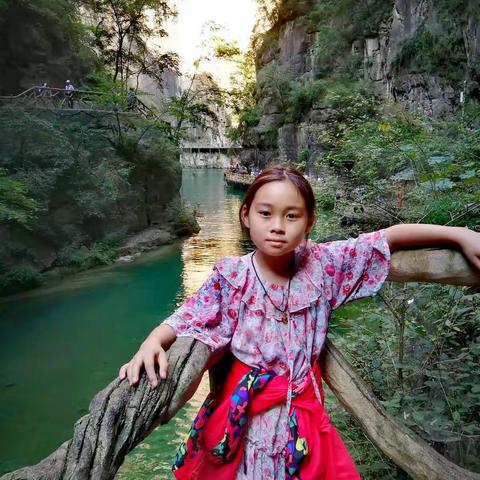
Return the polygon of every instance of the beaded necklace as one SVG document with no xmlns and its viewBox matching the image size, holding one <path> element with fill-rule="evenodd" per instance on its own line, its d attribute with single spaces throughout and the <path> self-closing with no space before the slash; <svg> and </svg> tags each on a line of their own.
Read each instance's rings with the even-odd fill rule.
<svg viewBox="0 0 480 480">
<path fill-rule="evenodd" d="M 290 291 L 290 287 L 292 276 L 290 275 L 288 283 L 287 292 L 287 297 L 286 304 L 284 309 L 279 308 L 273 301 L 263 283 L 257 271 L 254 263 L 253 258 L 257 251 L 256 249 L 251 258 L 251 262 L 256 276 L 260 283 L 267 297 L 276 310 L 282 313 L 280 319 L 275 319 L 279 322 L 286 324 L 288 323 L 290 318 L 288 308 L 289 297 Z M 284 298 L 284 294 L 282 291 L 282 305 Z M 294 262 L 294 256 L 293 258 L 293 264 Z M 294 267 L 293 269 L 290 271 L 294 271 Z"/>
</svg>

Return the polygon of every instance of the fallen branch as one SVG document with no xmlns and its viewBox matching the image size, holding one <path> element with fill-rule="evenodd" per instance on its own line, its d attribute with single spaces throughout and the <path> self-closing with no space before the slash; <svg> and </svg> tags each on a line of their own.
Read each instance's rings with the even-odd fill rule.
<svg viewBox="0 0 480 480">
<path fill-rule="evenodd" d="M 388 414 L 363 380 L 356 372 L 340 351 L 333 345 L 331 341 L 327 340 L 323 358 L 324 368 L 324 380 L 344 407 L 355 419 L 362 429 L 376 446 L 397 465 L 410 475 L 414 480 L 480 480 L 480 475 L 463 469 L 447 459 L 431 447 L 417 435 Z"/>
</svg>

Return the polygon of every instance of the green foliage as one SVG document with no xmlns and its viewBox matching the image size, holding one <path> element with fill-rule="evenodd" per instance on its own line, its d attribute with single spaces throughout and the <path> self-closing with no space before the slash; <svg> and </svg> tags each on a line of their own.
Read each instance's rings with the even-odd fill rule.
<svg viewBox="0 0 480 480">
<path fill-rule="evenodd" d="M 16 222 L 28 228 L 35 217 L 35 214 L 38 208 L 37 202 L 28 196 L 28 191 L 24 184 L 6 176 L 5 170 L 0 169 L 0 223 L 5 222 Z"/>
<path fill-rule="evenodd" d="M 325 86 L 323 82 L 315 81 L 317 82 L 303 84 L 294 82 L 291 82 L 289 90 L 288 105 L 286 115 L 286 121 L 294 123 L 300 123 L 303 119 L 304 115 L 309 112 L 314 105 L 316 101 L 320 99 L 325 92 Z"/>
<path fill-rule="evenodd" d="M 92 99 L 100 109 L 114 110 L 125 110 L 128 104 L 126 92 L 124 86 L 120 80 L 114 81 L 111 76 L 104 70 L 99 69 L 93 72 L 86 77 L 85 81 L 88 87 L 93 91 L 101 95 L 92 96 Z"/>
<path fill-rule="evenodd" d="M 235 57 L 241 54 L 240 48 L 238 47 L 237 43 L 230 43 L 223 41 L 219 40 L 215 46 L 215 57 L 222 59 L 230 59 Z"/>
<path fill-rule="evenodd" d="M 233 121 L 236 125 L 231 129 L 230 138 L 234 141 L 238 141 L 245 135 L 247 130 L 258 125 L 262 114 L 256 105 L 254 96 L 256 84 L 256 76 L 254 50 L 250 50 L 231 59 L 235 62 L 236 70 L 230 77 L 231 87 L 225 94 L 225 104 L 232 113 Z"/>
<path fill-rule="evenodd" d="M 276 149 L 278 146 L 278 128 L 274 127 L 270 127 L 270 128 L 260 133 L 260 148 L 265 149 Z"/>
<path fill-rule="evenodd" d="M 342 121 L 355 120 L 357 124 L 359 121 L 363 121 L 375 116 L 378 108 L 380 98 L 373 85 L 369 83 L 360 82 L 338 81 L 327 82 L 328 88 L 325 93 L 321 106 L 336 110 L 338 120 Z"/>
<path fill-rule="evenodd" d="M 369 382 L 374 392 L 389 412 L 418 433 L 442 453 L 447 453 L 454 462 L 474 471 L 479 471 L 478 451 L 473 440 L 480 434 L 479 420 L 480 390 L 477 385 L 480 372 L 480 346 L 478 334 L 480 295 L 472 292 L 467 288 L 433 285 L 402 285 L 387 284 L 381 295 L 388 307 L 370 302 L 363 304 L 363 308 L 356 304 L 352 313 L 340 311 L 332 318 L 331 333 L 336 342 L 348 353 L 354 365 Z M 378 455 L 367 445 L 359 450 L 357 461 L 364 465 L 365 478 L 378 478 L 370 471 L 368 458 Z M 349 427 L 349 435 L 360 435 Z M 352 453 L 357 456 L 356 448 Z"/>
<path fill-rule="evenodd" d="M 414 73 L 425 73 L 438 76 L 458 88 L 465 78 L 465 68 L 467 61 L 463 38 L 461 32 L 434 34 L 427 30 L 421 30 L 412 38 L 404 41 L 392 64 L 395 69 L 400 70 L 407 70 Z"/>
<path fill-rule="evenodd" d="M 83 270 L 95 267 L 96 266 L 112 264 L 117 256 L 118 243 L 114 241 L 98 241 L 89 246 L 72 244 L 65 247 L 60 250 L 57 259 L 57 265 L 61 267 L 68 267 L 73 268 L 76 270 Z"/>
<path fill-rule="evenodd" d="M 0 80 L 0 94 L 16 94 L 34 85 L 39 85 L 46 81 L 49 85 L 63 85 L 67 77 L 77 82 L 94 67 L 96 60 L 95 55 L 91 47 L 88 33 L 78 20 L 75 3 L 64 0 L 27 0 L 23 1 L 11 0 L 3 0 L 0 17 L 0 69 L 2 73 Z"/>
<path fill-rule="evenodd" d="M 363 123 L 345 131 L 339 140 L 330 144 L 332 148 L 326 156 L 326 161 L 338 168 L 345 168 L 350 171 L 355 184 L 364 187 L 363 201 L 371 201 L 388 209 L 397 220 L 459 225 L 469 224 L 474 229 L 480 224 L 480 198 L 479 125 L 468 116 L 459 116 L 443 120 L 435 120 L 413 115 L 398 109 L 386 109 L 380 118 Z M 404 193 L 404 204 L 395 206 L 395 197 L 401 189 Z"/>
<path fill-rule="evenodd" d="M 125 124 L 114 122 L 109 131 L 103 123 L 99 125 L 59 121 L 55 115 L 47 114 L 34 115 L 22 109 L 5 107 L 0 112 L 0 219 L 9 242 L 1 246 L 0 261 L 4 266 L 3 280 L 6 291 L 11 291 L 9 285 L 21 285 L 22 281 L 9 276 L 14 263 L 45 267 L 44 257 L 38 258 L 38 248 L 61 252 L 60 265 L 80 269 L 110 262 L 115 247 L 105 243 L 114 231 L 122 239 L 130 229 L 138 229 L 160 218 L 161 210 L 176 196 L 180 186 L 181 172 L 178 147 L 170 139 L 163 123 L 134 119 Z"/>
<path fill-rule="evenodd" d="M 279 65 L 277 61 L 273 61 L 257 72 L 257 95 L 266 96 L 268 97 L 270 101 L 278 105 L 281 111 L 286 112 L 288 104 L 292 82 L 291 74 Z"/>
<path fill-rule="evenodd" d="M 261 118 L 261 115 L 259 110 L 258 107 L 253 107 L 246 109 L 243 113 L 242 120 L 246 127 L 249 128 L 257 126 Z"/>
<path fill-rule="evenodd" d="M 0 276 L 0 295 L 6 295 L 16 293 L 18 292 L 35 288 L 42 284 L 42 276 L 38 269 L 28 265 L 20 265 L 12 269 L 5 274 Z"/>
<path fill-rule="evenodd" d="M 336 201 L 336 193 L 339 187 L 339 182 L 335 175 L 328 169 L 324 167 L 323 170 L 322 181 L 314 183 L 314 191 L 317 207 L 324 212 L 329 212 L 334 209 Z M 322 240 L 324 240 L 323 236 Z"/>
<path fill-rule="evenodd" d="M 141 73 L 147 74 L 161 84 L 162 78 L 162 72 L 167 68 L 174 71 L 178 71 L 178 56 L 172 52 L 162 53 L 149 47 L 148 40 L 154 36 L 163 37 L 168 35 L 163 27 L 166 20 L 176 14 L 167 0 L 124 0 L 118 1 L 96 0 L 83 0 L 84 5 L 88 6 L 94 15 L 96 20 L 95 25 L 92 29 L 96 47 L 111 70 L 114 81 L 121 80 L 125 88 L 130 79 L 137 79 Z"/>
<path fill-rule="evenodd" d="M 349 54 L 350 44 L 344 32 L 337 27 L 332 27 L 328 25 L 322 25 L 318 30 L 316 43 L 314 49 L 314 70 L 317 78 L 325 77 L 333 73 L 338 66 L 343 63 L 344 59 Z"/>
<path fill-rule="evenodd" d="M 354 0 L 327 0 L 316 3 L 306 16 L 307 23 L 312 30 L 317 31 L 319 26 L 333 25 L 346 36 L 349 42 L 355 39 L 377 36 L 382 25 L 386 23 L 393 12 L 394 4 L 392 0 L 387 1 L 383 0 L 367 0 L 362 2 L 358 2 Z"/>
<path fill-rule="evenodd" d="M 166 113 L 174 118 L 177 122 L 177 126 L 175 140 L 179 142 L 181 138 L 185 135 L 186 129 L 190 126 L 199 126 L 207 129 L 208 119 L 213 120 L 217 119 L 216 115 L 210 104 L 206 101 L 198 100 L 188 95 L 188 92 L 184 92 L 180 97 L 171 97 L 166 108 Z"/>
</svg>

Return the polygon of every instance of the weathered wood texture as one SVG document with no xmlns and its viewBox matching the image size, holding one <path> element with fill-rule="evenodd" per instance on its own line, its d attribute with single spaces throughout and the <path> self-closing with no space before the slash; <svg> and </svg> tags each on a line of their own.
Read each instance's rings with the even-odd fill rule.
<svg viewBox="0 0 480 480">
<path fill-rule="evenodd" d="M 126 381 L 121 382 L 117 379 L 95 396 L 90 405 L 89 413 L 76 422 L 72 439 L 64 443 L 53 453 L 35 466 L 28 467 L 3 475 L 0 480 L 105 480 L 112 479 L 128 453 L 158 425 L 170 420 L 195 391 L 205 370 L 213 361 L 207 346 L 190 338 L 178 338 L 169 351 L 169 366 L 168 379 L 156 389 L 151 389 L 144 374 L 137 388 L 130 388 Z M 351 413 L 374 443 L 388 456 L 416 480 L 480 480 L 480 475 L 469 472 L 455 465 L 444 458 L 413 433 L 387 414 L 366 385 L 339 351 L 328 341 L 323 359 L 325 363 L 325 380 L 344 407 Z M 475 285 L 480 285 L 480 277 L 457 251 L 429 250 L 396 252 L 392 257 L 392 268 L 388 279 L 396 281 L 420 281 Z"/>
<path fill-rule="evenodd" d="M 459 251 L 444 249 L 428 248 L 430 249 L 403 250 L 395 252 L 392 256 L 391 270 L 387 280 L 399 282 L 421 282 L 440 283 L 456 285 L 480 285 L 480 272 L 471 265 Z"/>
<path fill-rule="evenodd" d="M 322 359 L 324 363 L 324 380 L 347 411 L 351 413 L 362 429 L 377 447 L 397 465 L 410 475 L 414 480 L 480 480 L 480 475 L 468 471 L 451 462 L 432 448 L 418 436 L 388 414 L 362 379 L 331 341 L 327 340 L 325 351 Z"/>
</svg>

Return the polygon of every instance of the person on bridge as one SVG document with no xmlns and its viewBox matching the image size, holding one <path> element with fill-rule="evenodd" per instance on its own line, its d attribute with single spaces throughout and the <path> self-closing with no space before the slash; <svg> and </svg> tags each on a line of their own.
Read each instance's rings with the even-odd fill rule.
<svg viewBox="0 0 480 480">
<path fill-rule="evenodd" d="M 65 83 L 65 96 L 67 103 L 67 105 L 71 108 L 73 108 L 73 96 L 75 89 L 75 88 L 68 78 Z"/>
<path fill-rule="evenodd" d="M 37 95 L 38 97 L 42 97 L 49 96 L 50 90 L 49 92 L 49 88 L 47 82 L 43 82 L 41 86 L 37 88 Z"/>
<path fill-rule="evenodd" d="M 324 393 L 322 387 L 322 368 L 318 360 L 326 341 L 329 319 L 332 311 L 349 302 L 376 294 L 386 279 L 391 266 L 390 253 L 400 248 L 444 244 L 458 246 L 473 265 L 480 270 L 480 234 L 465 228 L 416 224 L 400 224 L 345 240 L 318 243 L 307 239 L 315 223 L 315 198 L 310 184 L 298 170 L 286 165 L 274 165 L 261 172 L 247 190 L 239 211 L 239 220 L 246 233 L 257 249 L 243 256 L 225 257 L 216 262 L 210 275 L 201 288 L 149 335 L 131 360 L 120 368 L 119 379 L 127 378 L 131 385 L 138 383 L 140 371 L 143 367 L 153 388 L 167 377 L 167 350 L 177 337 L 192 337 L 208 346 L 212 353 L 229 350 L 233 359 L 223 386 L 208 396 L 192 424 L 189 435 L 174 457 L 173 474 L 177 480 L 219 479 L 224 480 L 360 480 L 360 475 L 343 442 L 324 408 Z M 160 379 L 155 369 L 158 364 Z"/>
</svg>

